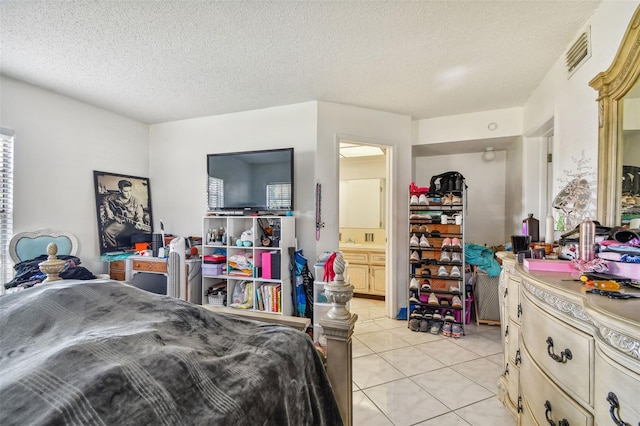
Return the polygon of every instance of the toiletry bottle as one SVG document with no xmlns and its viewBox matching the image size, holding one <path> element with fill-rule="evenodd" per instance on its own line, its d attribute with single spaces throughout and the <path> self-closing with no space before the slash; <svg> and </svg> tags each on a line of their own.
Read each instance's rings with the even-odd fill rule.
<svg viewBox="0 0 640 426">
<path fill-rule="evenodd" d="M 585 261 L 590 261 L 594 259 L 595 255 L 595 223 L 591 219 L 587 217 L 584 221 L 580 223 L 579 228 L 579 259 Z"/>
<path fill-rule="evenodd" d="M 539 242 L 539 221 L 533 217 L 533 213 L 529 213 L 527 218 L 522 221 L 522 234 L 531 236 L 531 242 Z"/>
</svg>

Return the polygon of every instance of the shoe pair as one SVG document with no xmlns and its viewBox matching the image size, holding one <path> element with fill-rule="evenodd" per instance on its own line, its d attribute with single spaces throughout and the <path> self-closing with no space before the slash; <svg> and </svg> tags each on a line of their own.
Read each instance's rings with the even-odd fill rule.
<svg viewBox="0 0 640 426">
<path fill-rule="evenodd" d="M 456 252 L 451 253 L 451 256 L 448 252 L 442 251 L 440 257 L 440 262 L 456 262 L 461 263 L 461 257 L 460 253 Z"/>
<path fill-rule="evenodd" d="M 462 202 L 460 197 L 451 193 L 447 193 L 449 194 L 445 194 L 442 198 L 442 205 L 445 206 L 457 206 L 462 205 Z"/>
<path fill-rule="evenodd" d="M 415 234 L 414 233 L 410 239 L 410 247 L 416 247 L 427 248 L 431 247 L 431 246 L 427 238 L 423 235 L 418 239 L 417 235 Z"/>
<path fill-rule="evenodd" d="M 419 262 L 420 260 L 420 255 L 418 251 L 412 251 L 412 252 L 410 256 L 410 261 L 413 262 Z"/>
<path fill-rule="evenodd" d="M 447 271 L 446 267 L 444 266 L 440 266 L 438 270 L 437 276 L 444 277 L 448 276 L 458 278 L 462 275 L 461 274 L 460 269 L 456 266 L 452 266 L 450 271 Z"/>
<path fill-rule="evenodd" d="M 461 248 L 461 241 L 460 239 L 456 237 L 452 238 L 447 237 L 443 239 L 441 247 L 444 248 Z"/>
<path fill-rule="evenodd" d="M 410 205 L 429 205 L 428 197 L 424 194 L 420 194 L 419 196 L 415 195 L 412 195 L 410 199 Z"/>
</svg>

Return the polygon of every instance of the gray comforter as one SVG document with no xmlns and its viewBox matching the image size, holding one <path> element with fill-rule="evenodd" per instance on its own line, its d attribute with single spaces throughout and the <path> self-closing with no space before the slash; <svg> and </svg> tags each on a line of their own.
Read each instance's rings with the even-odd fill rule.
<svg viewBox="0 0 640 426">
<path fill-rule="evenodd" d="M 200 307 L 168 297 L 152 294 L 117 282 L 101 280 L 73 281 L 36 285 L 21 292 L 0 297 L 0 425 L 181 425 L 200 424 L 223 425 L 342 425 L 336 402 L 320 359 L 308 336 L 290 328 L 240 319 L 210 312 Z"/>
</svg>

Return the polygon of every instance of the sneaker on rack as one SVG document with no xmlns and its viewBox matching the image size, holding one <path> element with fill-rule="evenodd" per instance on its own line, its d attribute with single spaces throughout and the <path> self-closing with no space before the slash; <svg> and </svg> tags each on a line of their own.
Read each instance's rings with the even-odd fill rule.
<svg viewBox="0 0 640 426">
<path fill-rule="evenodd" d="M 419 226 L 419 232 L 421 232 L 425 233 L 429 232 L 428 226 L 423 224 Z"/>
<path fill-rule="evenodd" d="M 455 317 L 452 311 L 450 310 L 446 310 L 444 316 L 444 320 L 446 321 L 455 322 Z"/>
<path fill-rule="evenodd" d="M 419 251 L 412 251 L 411 255 L 410 256 L 410 261 L 415 262 L 419 262 L 420 260 L 420 256 L 418 252 Z"/>
<path fill-rule="evenodd" d="M 419 247 L 420 245 L 420 241 L 416 235 L 415 232 L 410 239 L 410 247 Z"/>
<path fill-rule="evenodd" d="M 425 194 L 421 194 L 419 197 L 418 205 L 429 205 L 429 202 L 427 197 Z"/>
<path fill-rule="evenodd" d="M 461 256 L 459 252 L 453 252 L 451 256 L 451 260 L 452 262 L 456 262 L 461 263 Z"/>
<path fill-rule="evenodd" d="M 420 323 L 420 331 L 423 332 L 428 332 L 429 328 L 429 322 L 425 319 L 423 319 Z"/>
<path fill-rule="evenodd" d="M 445 251 L 442 251 L 440 255 L 440 257 L 439 261 L 442 262 L 447 262 L 451 261 L 451 259 L 449 253 Z"/>
<path fill-rule="evenodd" d="M 444 266 L 440 266 L 438 270 L 437 276 L 444 277 L 449 276 L 449 274 L 447 270 Z"/>
<path fill-rule="evenodd" d="M 415 195 L 412 195 L 410 199 L 410 205 L 419 205 L 419 197 Z"/>
<path fill-rule="evenodd" d="M 413 296 L 412 295 L 409 299 L 409 301 L 410 303 L 418 305 L 421 304 L 420 300 L 417 298 Z"/>
<path fill-rule="evenodd" d="M 410 282 L 410 284 L 409 288 L 412 289 L 418 290 L 419 289 L 418 280 L 417 282 L 416 278 L 412 278 Z"/>
<path fill-rule="evenodd" d="M 461 248 L 461 241 L 459 238 L 455 237 L 450 241 L 450 246 L 454 248 Z"/>
<path fill-rule="evenodd" d="M 441 330 L 442 324 L 440 321 L 433 321 L 430 328 L 430 333 L 435 335 L 439 334 L 440 330 Z"/>
<path fill-rule="evenodd" d="M 452 244 L 452 239 L 447 237 L 443 239 L 441 246 L 443 248 L 451 248 Z"/>
<path fill-rule="evenodd" d="M 442 320 L 442 316 L 439 310 L 435 310 L 432 315 L 434 321 L 435 320 Z"/>
<path fill-rule="evenodd" d="M 421 320 L 420 319 L 412 318 L 409 321 L 409 326 L 410 330 L 416 332 L 420 330 L 420 324 Z"/>
<path fill-rule="evenodd" d="M 451 206 L 452 204 L 452 194 L 445 194 L 442 198 L 442 206 Z"/>
<path fill-rule="evenodd" d="M 449 276 L 458 278 L 461 276 L 460 269 L 457 267 L 459 266 L 453 266 L 451 269 Z"/>
<path fill-rule="evenodd" d="M 427 291 L 431 290 L 431 288 L 429 280 L 425 279 L 422 284 L 421 287 L 421 291 Z"/>
<path fill-rule="evenodd" d="M 439 305 L 439 301 L 435 293 L 431 293 L 429 294 L 428 303 L 430 305 Z"/>
<path fill-rule="evenodd" d="M 455 206 L 461 206 L 462 204 L 462 202 L 461 197 L 456 195 L 452 195 L 451 201 L 452 199 L 452 205 Z"/>
<path fill-rule="evenodd" d="M 457 308 L 462 308 L 462 303 L 460 297 L 456 295 L 453 295 L 451 303 L 452 303 L 452 307 Z"/>
<path fill-rule="evenodd" d="M 413 213 L 411 214 L 410 215 L 410 220 L 417 220 L 421 219 L 421 215 L 417 213 Z"/>
<path fill-rule="evenodd" d="M 427 248 L 431 247 L 431 246 L 427 238 L 423 235 L 420 238 L 419 242 L 419 246 L 423 248 Z"/>
<path fill-rule="evenodd" d="M 452 292 L 458 292 L 460 291 L 458 286 L 457 285 L 453 285 L 449 287 L 449 291 Z"/>
<path fill-rule="evenodd" d="M 459 338 L 462 336 L 463 332 L 461 325 L 456 323 L 457 324 L 453 324 L 452 329 L 452 336 L 455 338 Z"/>
<path fill-rule="evenodd" d="M 450 337 L 452 333 L 452 325 L 450 322 L 446 322 L 443 324 L 442 331 L 443 336 L 448 337 Z"/>
</svg>

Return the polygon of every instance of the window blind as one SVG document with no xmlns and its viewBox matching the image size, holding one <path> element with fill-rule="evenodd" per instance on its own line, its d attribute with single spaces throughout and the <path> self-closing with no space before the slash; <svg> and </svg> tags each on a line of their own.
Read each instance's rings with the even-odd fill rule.
<svg viewBox="0 0 640 426">
<path fill-rule="evenodd" d="M 287 209 L 291 208 L 291 183 L 272 183 L 266 185 L 267 195 L 267 205 L 269 209 Z"/>
<path fill-rule="evenodd" d="M 219 209 L 224 207 L 224 181 L 221 179 L 212 177 L 208 177 L 208 210 L 214 210 Z"/>
<path fill-rule="evenodd" d="M 13 278 L 13 273 L 12 262 L 9 256 L 9 241 L 13 233 L 13 171 L 14 131 L 9 129 L 0 128 L 1 155 L 0 182 L 0 263 L 2 266 L 0 269 L 0 284 L 3 285 Z"/>
</svg>

